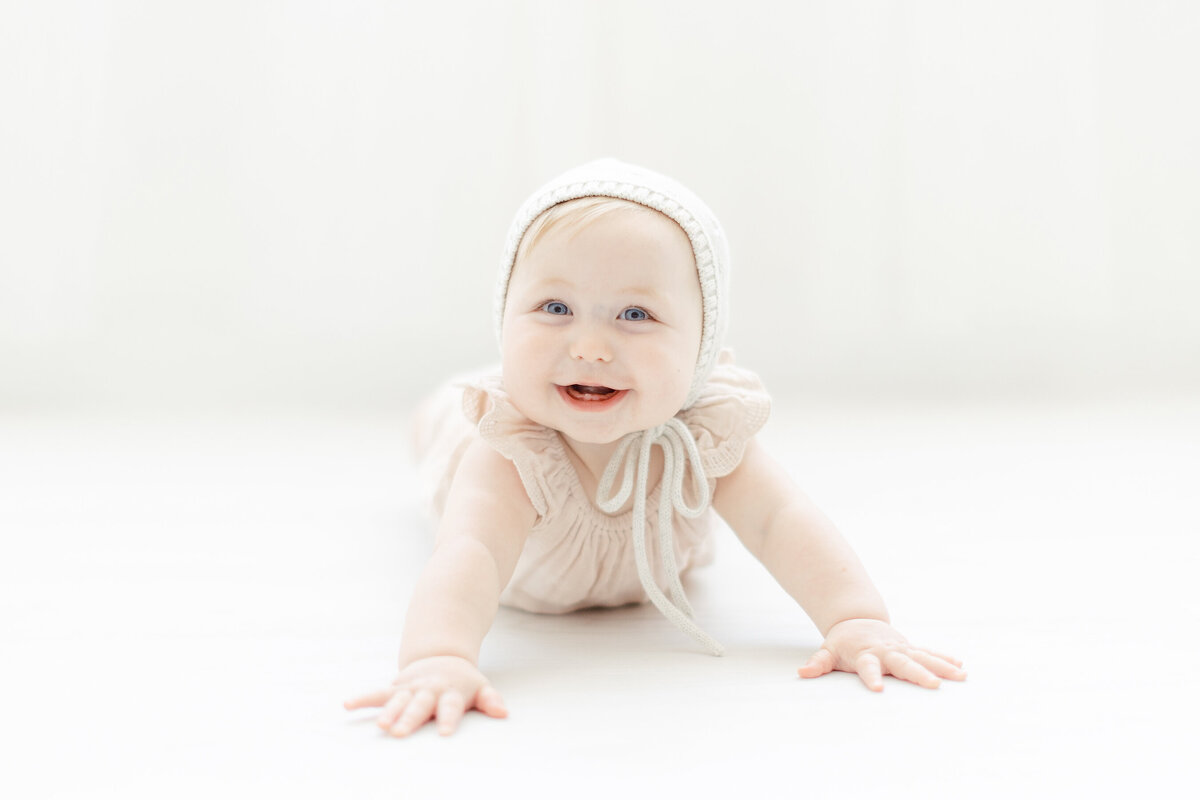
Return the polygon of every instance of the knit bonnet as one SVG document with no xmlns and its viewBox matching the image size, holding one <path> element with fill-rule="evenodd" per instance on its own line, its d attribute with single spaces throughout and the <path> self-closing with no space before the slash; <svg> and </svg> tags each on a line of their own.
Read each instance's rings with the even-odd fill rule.
<svg viewBox="0 0 1200 800">
<path fill-rule="evenodd" d="M 687 235 L 692 246 L 702 297 L 702 331 L 695 372 L 684 409 L 693 405 L 715 366 L 727 328 L 729 251 L 724 233 L 712 210 L 692 192 L 674 179 L 645 168 L 608 158 L 595 161 L 573 168 L 553 179 L 531 195 L 520 207 L 509 229 L 497 284 L 494 308 L 497 337 L 501 335 L 508 288 L 519 246 L 527 229 L 540 214 L 556 204 L 584 197 L 609 197 L 630 201 L 658 211 L 675 221 Z"/>
</svg>

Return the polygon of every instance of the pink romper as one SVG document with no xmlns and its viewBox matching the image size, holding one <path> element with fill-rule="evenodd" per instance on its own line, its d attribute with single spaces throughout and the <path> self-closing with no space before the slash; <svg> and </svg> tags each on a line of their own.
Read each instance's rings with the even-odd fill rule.
<svg viewBox="0 0 1200 800">
<path fill-rule="evenodd" d="M 558 432 L 526 419 L 511 403 L 495 373 L 448 385 L 427 404 L 418 421 L 417 448 L 424 496 L 434 517 L 440 516 L 454 474 L 468 445 L 478 436 L 515 464 L 537 516 L 513 576 L 500 599 L 503 604 L 533 612 L 562 613 L 588 607 L 642 603 L 649 598 L 639 579 L 631 536 L 633 510 L 611 516 L 598 508 L 595 499 L 586 495 Z M 693 435 L 711 494 L 717 479 L 734 471 L 748 441 L 766 423 L 770 401 L 757 375 L 733 365 L 730 353 L 725 351 L 695 404 L 676 416 Z M 711 533 L 714 514 L 711 507 L 694 519 L 675 513 L 673 522 L 676 563 L 680 575 L 712 560 Z M 657 512 L 646 514 L 647 556 L 658 587 L 667 586 L 658 540 Z M 647 495 L 647 509 L 658 509 L 661 485 Z"/>
</svg>

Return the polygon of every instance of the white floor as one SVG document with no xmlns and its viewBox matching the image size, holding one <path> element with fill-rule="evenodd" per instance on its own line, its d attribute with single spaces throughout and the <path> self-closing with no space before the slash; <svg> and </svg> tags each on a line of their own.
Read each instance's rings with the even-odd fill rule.
<svg viewBox="0 0 1200 800">
<path fill-rule="evenodd" d="M 895 622 L 910 638 L 964 658 L 971 678 L 931 692 L 893 681 L 877 696 L 843 674 L 801 682 L 794 670 L 820 642 L 815 629 L 726 532 L 716 562 L 688 585 L 702 624 L 728 647 L 724 659 L 703 655 L 649 607 L 550 618 L 504 611 L 485 647 L 483 664 L 513 711 L 506 722 L 471 715 L 450 740 L 426 730 L 404 742 L 383 737 L 368 714 L 343 712 L 340 699 L 390 679 L 405 599 L 430 539 L 411 492 L 402 420 L 133 420 L 0 416 L 0 669 L 3 673 L 3 797 L 478 797 L 718 796 L 967 797 L 1182 796 L 1196 787 L 1200 603 L 1196 596 L 1200 526 L 1200 400 L 991 409 L 835 410 L 777 413 L 764 439 L 850 537 L 889 601 Z"/>
</svg>

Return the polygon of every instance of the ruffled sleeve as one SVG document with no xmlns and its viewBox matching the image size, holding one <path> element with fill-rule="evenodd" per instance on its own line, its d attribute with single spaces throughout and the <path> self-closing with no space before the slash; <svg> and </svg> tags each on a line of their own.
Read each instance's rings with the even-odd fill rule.
<svg viewBox="0 0 1200 800">
<path fill-rule="evenodd" d="M 462 409 L 468 421 L 477 426 L 480 437 L 500 454 L 514 463 L 530 501 L 539 517 L 545 517 L 555 503 L 555 499 L 566 493 L 561 485 L 565 478 L 557 454 L 557 433 L 527 418 L 514 406 L 503 388 L 500 375 L 488 375 L 462 384 Z"/>
<path fill-rule="evenodd" d="M 731 350 L 724 350 L 719 356 L 717 364 L 695 403 L 688 409 L 681 411 L 677 416 L 689 428 L 696 442 L 705 475 L 710 479 L 722 477 L 732 472 L 741 461 L 747 443 L 763 427 L 770 414 L 770 399 L 757 375 L 734 365 Z"/>
</svg>

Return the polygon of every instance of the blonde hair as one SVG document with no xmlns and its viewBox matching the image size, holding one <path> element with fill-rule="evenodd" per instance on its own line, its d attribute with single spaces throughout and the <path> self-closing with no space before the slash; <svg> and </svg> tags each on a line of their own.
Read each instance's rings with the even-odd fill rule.
<svg viewBox="0 0 1200 800">
<path fill-rule="evenodd" d="M 551 206 L 536 217 L 525 231 L 515 256 L 515 261 L 521 260 L 542 239 L 556 228 L 581 229 L 597 219 L 613 213 L 626 212 L 659 214 L 656 210 L 631 201 L 605 196 L 587 196 L 570 200 Z"/>
</svg>

